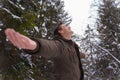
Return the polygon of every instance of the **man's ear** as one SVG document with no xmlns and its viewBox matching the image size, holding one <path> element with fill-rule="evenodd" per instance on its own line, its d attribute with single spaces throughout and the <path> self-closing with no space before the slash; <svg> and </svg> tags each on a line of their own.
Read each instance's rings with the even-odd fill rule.
<svg viewBox="0 0 120 80">
<path fill-rule="evenodd" d="M 61 30 L 58 31 L 60 34 L 64 32 Z"/>
</svg>

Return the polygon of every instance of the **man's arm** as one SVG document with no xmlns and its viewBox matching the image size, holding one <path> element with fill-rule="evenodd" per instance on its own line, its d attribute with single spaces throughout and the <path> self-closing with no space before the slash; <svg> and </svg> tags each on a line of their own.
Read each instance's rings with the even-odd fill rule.
<svg viewBox="0 0 120 80">
<path fill-rule="evenodd" d="M 17 32 L 13 29 L 7 29 L 6 28 L 5 33 L 7 37 L 12 43 L 12 44 L 18 48 L 20 48 L 27 52 L 27 53 L 32 54 L 37 54 L 44 57 L 48 58 L 55 57 L 59 55 L 60 51 L 61 47 L 60 49 L 61 45 L 59 41 L 49 40 L 41 39 L 35 38 L 37 39 L 34 38 L 32 39 L 25 36 Z"/>
<path fill-rule="evenodd" d="M 7 37 L 11 42 L 13 45 L 19 48 L 25 49 L 34 50 L 37 46 L 36 42 L 33 40 L 15 31 L 14 29 L 9 28 L 5 30 L 5 33 Z"/>
<path fill-rule="evenodd" d="M 59 56 L 62 48 L 62 43 L 61 45 L 60 41 L 56 40 L 51 40 L 36 38 L 33 39 L 36 40 L 37 44 L 39 45 L 35 53 L 34 54 L 42 56 L 48 58 L 56 57 Z M 33 52 L 32 51 L 32 53 L 33 53 Z"/>
</svg>

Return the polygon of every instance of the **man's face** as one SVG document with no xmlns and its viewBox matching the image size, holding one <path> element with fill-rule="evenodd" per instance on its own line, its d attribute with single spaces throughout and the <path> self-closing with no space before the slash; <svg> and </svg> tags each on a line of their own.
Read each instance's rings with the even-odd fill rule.
<svg viewBox="0 0 120 80">
<path fill-rule="evenodd" d="M 73 33 L 73 32 L 70 27 L 64 24 L 60 25 L 60 32 L 59 30 L 60 34 L 67 35 L 72 35 Z"/>
</svg>

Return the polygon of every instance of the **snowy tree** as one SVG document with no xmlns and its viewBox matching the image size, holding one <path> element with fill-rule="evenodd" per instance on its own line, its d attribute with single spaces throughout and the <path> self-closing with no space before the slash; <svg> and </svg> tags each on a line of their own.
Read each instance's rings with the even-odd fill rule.
<svg viewBox="0 0 120 80">
<path fill-rule="evenodd" d="M 118 0 L 101 0 L 99 4 L 98 15 L 99 16 L 97 20 L 98 20 L 97 23 L 97 29 L 99 33 L 100 37 L 99 36 L 100 42 L 99 46 L 101 47 L 102 52 L 98 54 L 98 56 L 96 60 L 97 64 L 96 62 L 96 67 L 98 70 L 98 72 L 96 72 L 96 75 L 103 80 L 119 80 L 120 76 L 120 63 L 116 60 L 120 60 L 120 55 L 119 57 L 120 52 L 119 47 L 118 48 L 120 41 L 120 36 L 119 38 L 120 30 L 120 17 L 119 19 L 120 15 L 120 9 Z"/>
<path fill-rule="evenodd" d="M 119 0 L 97 0 L 97 3 L 93 4 L 93 5 L 97 10 L 97 12 L 96 17 L 94 17 L 96 21 L 93 25 L 88 24 L 88 28 L 85 33 L 84 37 L 79 37 L 77 36 L 76 40 L 80 45 L 80 47 L 81 51 L 85 52 L 89 54 L 89 56 L 87 60 L 83 60 L 84 63 L 83 64 L 85 72 L 85 80 L 119 80 L 120 78 L 120 55 L 119 57 L 120 52 L 119 48 L 120 40 L 119 33 L 120 35 L 120 7 Z M 93 16 L 95 16 L 94 14 Z"/>
<path fill-rule="evenodd" d="M 47 76 L 50 80 L 51 79 L 51 75 L 49 75 L 51 70 L 51 63 L 53 63 L 49 60 L 44 59 L 40 57 L 36 57 L 32 56 L 26 54 L 22 51 L 13 46 L 7 39 L 5 36 L 4 31 L 7 28 L 13 28 L 23 34 L 29 37 L 35 37 L 51 39 L 52 37 L 53 31 L 59 22 L 63 22 L 67 24 L 71 23 L 71 19 L 65 11 L 64 8 L 64 2 L 60 0 L 0 0 L 0 70 L 2 74 L 2 79 L 7 80 L 24 80 L 33 79 L 37 80 L 40 79 L 42 80 L 46 78 Z M 31 58 L 35 65 L 34 67 L 32 63 L 31 60 Z M 37 64 L 40 63 L 42 64 Z M 47 69 L 46 67 L 47 65 Z"/>
</svg>

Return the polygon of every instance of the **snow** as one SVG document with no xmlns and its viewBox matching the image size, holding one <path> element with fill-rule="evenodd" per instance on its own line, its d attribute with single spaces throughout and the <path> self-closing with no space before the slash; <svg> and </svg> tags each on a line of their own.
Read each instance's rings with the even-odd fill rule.
<svg viewBox="0 0 120 80">
<path fill-rule="evenodd" d="M 19 7 L 23 10 L 24 10 L 26 9 L 19 4 Z"/>
<path fill-rule="evenodd" d="M 15 15 L 7 9 L 5 8 L 1 8 L 4 10 L 10 14 L 11 14 L 12 17 L 16 19 L 21 19 L 21 17 L 20 17 L 16 15 Z"/>
<path fill-rule="evenodd" d="M 22 8 L 20 9 L 24 10 L 26 9 L 19 4 L 17 4 L 17 5 L 12 2 L 13 1 L 8 0 L 11 4 L 18 8 Z M 17 1 L 19 2 L 21 0 Z"/>
<path fill-rule="evenodd" d="M 118 49 L 120 49 L 120 44 L 117 45 Z"/>
<path fill-rule="evenodd" d="M 4 5 L 0 4 L 0 8 L 2 8 L 2 6 Z"/>
<path fill-rule="evenodd" d="M 9 2 L 10 3 L 16 7 L 19 7 L 17 5 L 12 2 L 13 1 L 8 0 Z"/>
<path fill-rule="evenodd" d="M 4 25 L 3 24 L 1 20 L 0 23 L 0 27 Z"/>
<path fill-rule="evenodd" d="M 111 43 L 114 45 L 118 44 L 114 41 L 114 42 Z"/>
<path fill-rule="evenodd" d="M 20 2 L 22 0 L 17 0 L 17 2 Z"/>
<path fill-rule="evenodd" d="M 37 3 L 42 4 L 42 0 Z"/>
<path fill-rule="evenodd" d="M 37 26 L 34 27 L 37 32 L 39 32 L 39 30 Z"/>
</svg>

